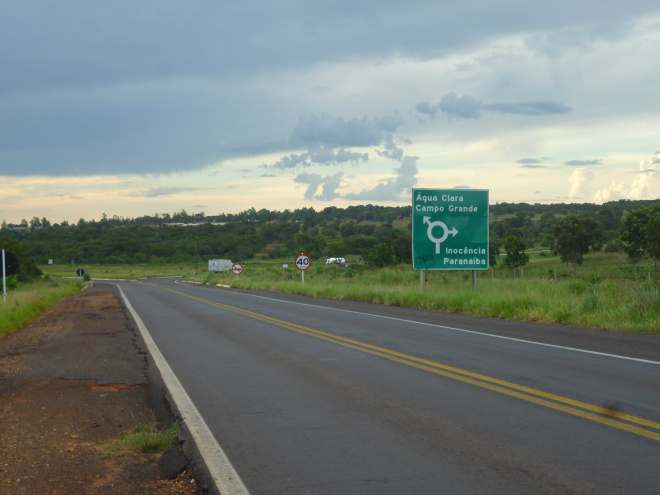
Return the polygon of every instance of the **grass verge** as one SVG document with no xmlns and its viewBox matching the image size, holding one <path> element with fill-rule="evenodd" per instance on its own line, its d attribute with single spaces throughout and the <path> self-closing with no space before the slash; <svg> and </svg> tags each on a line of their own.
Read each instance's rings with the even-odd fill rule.
<svg viewBox="0 0 660 495">
<path fill-rule="evenodd" d="M 222 284 L 237 288 L 281 291 L 316 297 L 351 300 L 511 320 L 531 321 L 660 336 L 660 273 L 654 272 L 651 264 L 630 266 L 620 254 L 592 253 L 585 256 L 585 262 L 574 277 L 572 268 L 548 253 L 533 253 L 526 268 L 513 271 L 497 266 L 490 270 L 478 272 L 477 290 L 472 290 L 471 273 L 463 271 L 431 271 L 426 274 L 426 291 L 420 291 L 420 275 L 407 264 L 380 269 L 371 269 L 364 264 L 350 263 L 345 269 L 316 260 L 305 274 L 305 285 L 291 260 L 248 260 L 243 263 L 244 271 L 239 277 L 230 273 L 208 273 L 206 263 L 178 263 L 158 265 L 91 265 L 83 268 L 94 278 L 131 278 L 170 276 L 183 276 L 185 280 L 211 285 Z M 64 265 L 41 267 L 45 274 L 74 276 L 76 267 Z"/>
<path fill-rule="evenodd" d="M 165 430 L 160 430 L 154 425 L 142 423 L 138 423 L 134 425 L 129 433 L 119 438 L 110 440 L 104 440 L 99 442 L 107 453 L 129 450 L 148 453 L 153 452 L 163 452 L 174 446 L 176 442 L 180 425 L 178 420 Z"/>
<path fill-rule="evenodd" d="M 632 277 L 610 276 L 606 278 L 593 270 L 583 270 L 576 278 L 571 275 L 554 277 L 554 271 L 543 268 L 527 269 L 515 277 L 510 273 L 479 272 L 476 290 L 473 290 L 470 272 L 427 272 L 425 292 L 420 290 L 420 274 L 411 270 L 409 265 L 373 270 L 360 266 L 341 267 L 313 265 L 306 273 L 304 286 L 299 272 L 272 266 L 245 263 L 243 275 L 237 276 L 228 273 L 191 275 L 184 278 L 211 285 L 220 283 L 235 288 L 278 291 L 310 296 L 375 303 L 510 320 L 539 322 L 660 336 L 660 281 L 654 278 L 649 282 L 641 275 L 637 281 Z"/>
<path fill-rule="evenodd" d="M 0 338 L 12 333 L 29 323 L 43 312 L 56 304 L 59 300 L 68 295 L 80 292 L 83 286 L 82 282 L 78 280 L 59 279 L 53 280 L 41 279 L 35 282 L 19 284 L 18 288 L 8 292 L 5 305 L 0 299 Z"/>
</svg>

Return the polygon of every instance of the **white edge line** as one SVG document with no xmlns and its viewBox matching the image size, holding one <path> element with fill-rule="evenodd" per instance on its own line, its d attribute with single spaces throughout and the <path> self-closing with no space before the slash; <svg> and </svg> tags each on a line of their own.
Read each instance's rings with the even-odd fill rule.
<svg viewBox="0 0 660 495">
<path fill-rule="evenodd" d="M 660 365 L 660 361 L 655 361 L 632 357 L 599 352 L 533 341 L 509 337 L 441 325 L 380 315 L 349 310 L 332 308 L 305 303 L 284 300 L 251 294 L 241 293 L 240 294 L 251 297 L 268 299 L 273 301 L 324 309 L 380 318 L 433 327 L 494 338 L 560 349 L 602 356 L 627 360 L 649 364 Z"/>
<path fill-rule="evenodd" d="M 180 413 L 182 418 L 190 432 L 211 475 L 217 488 L 221 494 L 242 495 L 250 495 L 248 490 L 245 486 L 194 404 L 165 359 L 142 321 L 125 295 L 121 287 L 117 285 L 126 306 L 135 320 L 144 341 Z"/>
</svg>

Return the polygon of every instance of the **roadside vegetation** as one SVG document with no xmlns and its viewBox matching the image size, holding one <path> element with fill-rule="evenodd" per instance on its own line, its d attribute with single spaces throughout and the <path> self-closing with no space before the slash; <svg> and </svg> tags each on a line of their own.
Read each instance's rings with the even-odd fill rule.
<svg viewBox="0 0 660 495">
<path fill-rule="evenodd" d="M 99 441 L 99 443 L 106 453 L 125 451 L 127 450 L 147 453 L 154 452 L 163 452 L 175 445 L 180 425 L 181 424 L 177 421 L 168 428 L 160 431 L 155 424 L 138 423 L 134 425 L 129 433 L 116 439 Z"/>
<path fill-rule="evenodd" d="M 41 279 L 37 280 L 25 283 L 17 284 L 14 289 L 8 291 L 5 305 L 0 299 L 0 338 L 16 331 L 33 320 L 43 312 L 56 304 L 62 297 L 79 292 L 84 284 L 79 280 L 71 280 L 59 279 L 55 280 Z"/>
<path fill-rule="evenodd" d="M 559 257 L 541 253 L 532 253 L 530 263 L 524 268 L 511 269 L 500 267 L 478 272 L 477 289 L 473 289 L 471 271 L 427 272 L 424 292 L 420 286 L 420 275 L 407 264 L 377 269 L 351 262 L 345 267 L 315 263 L 306 271 L 304 285 L 301 274 L 290 261 L 286 270 L 283 263 L 267 262 L 245 262 L 242 275 L 237 276 L 228 272 L 217 274 L 199 272 L 184 276 L 185 280 L 213 285 L 219 284 L 244 289 L 272 290 L 316 297 L 358 301 L 520 321 L 531 321 L 653 335 L 660 335 L 660 274 L 653 272 L 651 266 L 633 266 L 621 262 L 621 256 L 598 253 L 586 256 L 577 276 L 573 276 L 573 268 L 560 261 Z"/>
<path fill-rule="evenodd" d="M 12 282 L 14 287 L 33 281 L 43 272 L 46 276 L 75 277 L 78 269 L 85 269 L 84 278 L 137 279 L 152 277 L 181 276 L 192 282 L 229 285 L 238 288 L 284 291 L 314 296 L 363 301 L 506 319 L 576 325 L 611 330 L 660 335 L 660 308 L 658 260 L 660 256 L 660 201 L 617 201 L 601 204 L 498 204 L 490 206 L 489 253 L 491 270 L 478 272 L 477 290 L 473 290 L 470 271 L 431 271 L 426 275 L 426 291 L 420 291 L 419 273 L 412 270 L 411 208 L 374 206 L 329 207 L 317 212 L 311 207 L 281 212 L 250 209 L 238 214 L 215 215 L 176 213 L 133 218 L 104 217 L 99 221 L 81 219 L 76 225 L 53 225 L 45 218 L 22 221 L 20 226 L 5 225 L 0 231 L 0 243 L 20 255 L 20 277 Z M 243 275 L 208 273 L 207 261 L 218 257 L 243 264 Z M 306 253 L 313 261 L 302 285 L 301 274 L 292 264 L 296 255 Z M 346 266 L 325 263 L 326 258 L 347 259 Z"/>
</svg>

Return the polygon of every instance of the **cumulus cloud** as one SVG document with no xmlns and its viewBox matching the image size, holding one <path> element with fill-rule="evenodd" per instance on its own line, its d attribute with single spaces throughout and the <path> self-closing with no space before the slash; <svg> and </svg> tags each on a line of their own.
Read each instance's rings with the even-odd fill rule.
<svg viewBox="0 0 660 495">
<path fill-rule="evenodd" d="M 375 153 L 379 156 L 399 162 L 400 166 L 394 170 L 395 177 L 385 180 L 372 189 L 365 189 L 360 192 L 343 195 L 337 192 L 345 176 L 342 172 L 333 175 L 323 176 L 317 173 L 299 173 L 294 179 L 295 183 L 308 185 L 303 197 L 310 200 L 328 201 L 338 198 L 394 201 L 402 199 L 417 181 L 416 176 L 418 172 L 416 156 L 406 156 L 400 145 L 410 144 L 409 140 L 396 135 L 395 131 L 403 124 L 403 119 L 397 115 L 381 117 L 346 118 L 312 114 L 300 118 L 289 140 L 289 147 L 305 147 L 308 151 L 290 154 L 271 164 L 262 164 L 263 168 L 282 171 L 319 165 L 327 165 L 358 164 L 369 160 L 369 153 L 352 151 L 350 147 L 375 147 Z"/>
<path fill-rule="evenodd" d="M 600 203 L 622 199 L 639 200 L 660 199 L 660 152 L 656 152 L 653 158 L 642 160 L 637 168 L 634 172 L 635 176 L 631 181 L 612 181 L 608 187 L 600 190 L 595 194 L 594 201 Z"/>
<path fill-rule="evenodd" d="M 569 193 L 569 198 L 573 199 L 586 198 L 589 194 L 589 185 L 595 178 L 595 173 L 592 171 L 582 167 L 575 170 L 568 181 L 571 185 Z"/>
<path fill-rule="evenodd" d="M 417 164 L 419 157 L 415 156 L 403 156 L 401 160 L 401 166 L 394 171 L 395 177 L 387 180 L 370 189 L 365 189 L 358 193 L 348 194 L 343 197 L 352 200 L 366 200 L 389 201 L 400 200 L 405 193 L 409 192 L 417 182 L 416 174 L 418 173 Z"/>
<path fill-rule="evenodd" d="M 331 176 L 323 177 L 319 174 L 302 173 L 294 178 L 294 182 L 308 185 L 304 197 L 309 200 L 313 200 L 330 201 L 341 196 L 335 191 L 342 184 L 340 183 L 344 173 L 340 172 Z M 320 186 L 322 189 L 320 194 L 316 194 Z"/>
<path fill-rule="evenodd" d="M 358 153 L 347 150 L 343 148 L 337 150 L 330 148 L 320 147 L 301 154 L 291 154 L 282 158 L 271 165 L 263 165 L 266 167 L 282 170 L 303 167 L 308 167 L 313 164 L 332 165 L 347 163 L 356 164 L 360 162 L 367 161 L 369 157 L 368 153 Z"/>
<path fill-rule="evenodd" d="M 428 116 L 432 121 L 439 111 L 450 118 L 465 119 L 477 119 L 481 117 L 483 112 L 487 112 L 533 116 L 539 116 L 559 114 L 565 114 L 571 112 L 572 108 L 556 101 L 539 101 L 512 103 L 503 102 L 484 104 L 471 96 L 467 95 L 459 96 L 453 91 L 443 96 L 438 104 L 432 105 L 425 100 L 416 105 L 417 113 Z"/>
<path fill-rule="evenodd" d="M 651 159 L 644 160 L 640 162 L 638 175 L 634 178 L 628 197 L 630 199 L 653 199 L 660 198 L 660 151 Z"/>
</svg>

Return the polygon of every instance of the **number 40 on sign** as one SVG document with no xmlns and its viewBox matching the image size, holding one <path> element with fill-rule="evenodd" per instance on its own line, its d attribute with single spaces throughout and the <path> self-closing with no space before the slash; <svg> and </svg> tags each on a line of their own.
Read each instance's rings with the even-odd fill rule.
<svg viewBox="0 0 660 495">
<path fill-rule="evenodd" d="M 304 285 L 304 274 L 307 269 L 311 266 L 311 260 L 308 255 L 301 254 L 296 257 L 295 261 L 295 265 L 297 269 L 301 271 L 302 282 Z"/>
</svg>

